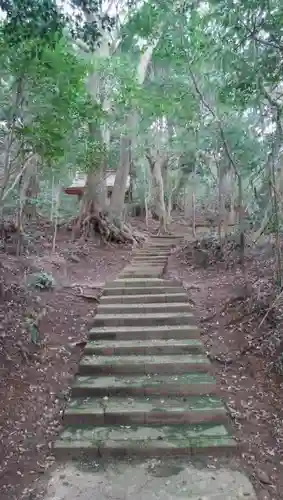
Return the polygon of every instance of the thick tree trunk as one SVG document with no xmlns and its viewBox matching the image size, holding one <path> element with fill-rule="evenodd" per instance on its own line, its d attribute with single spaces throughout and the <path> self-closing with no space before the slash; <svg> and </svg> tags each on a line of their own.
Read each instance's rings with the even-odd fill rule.
<svg viewBox="0 0 283 500">
<path fill-rule="evenodd" d="M 130 135 L 122 136 L 120 142 L 120 163 L 116 174 L 110 206 L 110 213 L 112 218 L 121 219 L 123 214 L 125 197 L 127 185 L 127 181 L 130 171 L 132 156 L 131 148 L 133 139 L 135 138 L 134 134 L 138 121 L 138 117 L 137 113 L 134 109 L 128 117 L 127 122 L 127 127 Z M 137 69 L 136 78 L 139 85 L 143 85 L 146 75 L 149 63 L 150 63 L 153 51 L 159 39 L 158 37 L 142 54 Z"/>
<path fill-rule="evenodd" d="M 104 166 L 103 162 L 98 168 L 88 173 L 87 180 L 81 207 L 83 213 L 88 211 L 98 213 L 103 212 L 106 208 L 106 191 Z"/>
<path fill-rule="evenodd" d="M 23 176 L 21 184 L 20 197 L 20 209 L 21 213 L 25 218 L 30 219 L 35 218 L 37 211 L 36 207 L 39 191 L 38 174 L 37 169 L 37 165 L 31 164 L 26 170 Z"/>
<path fill-rule="evenodd" d="M 130 137 L 122 136 L 120 140 L 120 162 L 119 167 L 116 173 L 115 181 L 112 194 L 109 213 L 113 219 L 121 220 L 124 208 L 124 204 L 125 196 L 127 188 L 127 182 L 130 171 L 131 161 L 131 142 Z"/>
</svg>

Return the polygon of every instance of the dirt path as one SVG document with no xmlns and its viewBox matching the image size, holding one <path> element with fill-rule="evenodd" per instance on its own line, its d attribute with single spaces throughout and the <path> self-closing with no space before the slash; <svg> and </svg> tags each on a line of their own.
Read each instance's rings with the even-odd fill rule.
<svg viewBox="0 0 283 500">
<path fill-rule="evenodd" d="M 241 447 L 241 455 L 238 460 L 239 470 L 246 470 L 256 489 L 261 500 L 282 500 L 283 482 L 283 462 L 282 458 L 283 440 L 282 379 L 270 372 L 270 359 L 268 351 L 255 349 L 241 356 L 240 351 L 254 341 L 261 320 L 260 315 L 244 316 L 233 297 L 241 297 L 243 290 L 241 270 L 236 268 L 228 270 L 220 266 L 216 266 L 205 269 L 197 269 L 184 262 L 184 256 L 181 252 L 180 256 L 171 256 L 168 268 L 168 276 L 182 279 L 188 291 L 195 313 L 201 322 L 202 338 L 213 363 L 220 390 L 229 407 L 234 434 Z M 257 275 L 259 279 L 263 269 L 257 269 Z M 231 307 L 224 307 L 227 302 L 231 303 Z"/>
<path fill-rule="evenodd" d="M 130 251 L 114 247 L 104 248 L 94 244 L 72 243 L 65 234 L 58 241 L 57 253 L 51 257 L 49 247 L 39 245 L 36 253 L 19 259 L 5 253 L 0 256 L 2 277 L 5 284 L 5 298 L 0 298 L 0 396 L 1 400 L 0 417 L 0 496 L 1 500 L 14 500 L 33 499 L 37 481 L 52 463 L 51 448 L 61 423 L 61 414 L 65 405 L 71 381 L 79 360 L 82 345 L 92 320 L 97 302 L 80 297 L 81 292 L 91 283 L 102 283 L 107 279 L 111 279 L 122 269 L 129 258 Z M 25 275 L 40 269 L 52 274 L 56 284 L 52 291 L 29 290 L 25 284 Z M 45 315 L 38 324 L 40 348 L 31 344 L 27 320 L 31 314 L 36 315 L 45 309 Z"/>
</svg>

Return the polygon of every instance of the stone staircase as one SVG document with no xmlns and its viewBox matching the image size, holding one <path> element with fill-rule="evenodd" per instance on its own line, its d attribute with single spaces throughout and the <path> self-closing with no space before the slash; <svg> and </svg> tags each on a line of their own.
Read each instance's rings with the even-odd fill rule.
<svg viewBox="0 0 283 500">
<path fill-rule="evenodd" d="M 228 419 L 225 407 L 217 395 L 216 383 L 211 373 L 211 365 L 205 353 L 187 296 L 179 281 L 162 279 L 171 247 L 179 240 L 173 237 L 152 237 L 147 246 L 134 252 L 132 261 L 112 283 L 107 284 L 100 302 L 83 356 L 79 365 L 79 371 L 72 388 L 70 401 L 64 415 L 64 428 L 54 447 L 54 453 L 59 458 L 86 456 L 143 456 L 186 455 L 201 452 L 210 454 L 220 450 L 233 450 L 236 446 L 227 429 Z"/>
</svg>

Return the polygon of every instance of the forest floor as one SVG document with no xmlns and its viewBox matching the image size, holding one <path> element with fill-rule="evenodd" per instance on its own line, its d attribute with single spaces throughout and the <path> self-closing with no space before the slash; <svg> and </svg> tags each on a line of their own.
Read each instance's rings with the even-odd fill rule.
<svg viewBox="0 0 283 500">
<path fill-rule="evenodd" d="M 198 245 L 188 243 L 178 250 L 170 257 L 167 274 L 171 277 L 181 279 L 186 288 L 201 329 L 201 336 L 213 365 L 220 390 L 229 410 L 234 434 L 240 445 L 240 454 L 236 461 L 238 470 L 244 470 L 253 483 L 260 500 L 282 500 L 283 484 L 283 375 L 283 302 L 280 295 L 276 298 L 273 276 L 274 267 L 272 242 L 266 240 L 256 247 L 247 251 L 246 268 L 246 278 L 244 279 L 241 267 L 235 263 L 235 252 L 228 250 L 229 257 L 222 262 L 218 262 L 208 237 L 207 252 L 211 265 L 207 265 L 207 261 L 199 252 Z"/>
<path fill-rule="evenodd" d="M 55 253 L 51 253 L 52 243 L 52 231 L 48 226 L 44 225 L 32 231 L 32 239 L 24 255 L 16 258 L 13 243 L 0 254 L 0 282 L 4 283 L 1 290 L 0 301 L 0 467 L 0 500 L 34 499 L 37 482 L 52 464 L 51 447 L 60 426 L 61 415 L 66 403 L 71 382 L 81 354 L 83 344 L 95 313 L 96 301 L 85 298 L 83 294 L 92 286 L 96 287 L 94 291 L 98 295 L 106 280 L 111 280 L 123 268 L 130 257 L 130 250 L 126 248 L 100 246 L 99 242 L 71 241 L 71 232 L 59 231 Z M 42 271 L 52 275 L 55 281 L 54 288 L 47 290 L 26 286 L 33 274 Z M 31 342 L 31 329 L 34 320 L 39 346 Z"/>
<path fill-rule="evenodd" d="M 60 427 L 61 415 L 67 401 L 68 393 L 95 310 L 96 301 L 83 296 L 90 286 L 94 287 L 98 297 L 105 280 L 111 280 L 130 259 L 130 250 L 126 248 L 100 246 L 99 241 L 73 242 L 69 233 L 62 229 L 58 234 L 56 252 L 52 254 L 52 230 L 45 225 L 31 230 L 32 235 L 29 246 L 21 257 L 15 257 L 13 245 L 0 253 L 0 279 L 5 285 L 0 291 L 0 395 L 2 402 L 0 410 L 0 500 L 31 500 L 37 497 L 37 486 L 44 474 L 53 464 L 51 448 Z M 241 444 L 241 453 L 232 466 L 245 471 L 254 484 L 260 500 L 281 500 L 283 488 L 283 470 L 282 447 L 283 443 L 282 376 L 274 371 L 280 372 L 279 354 L 283 351 L 280 339 L 283 323 L 283 303 L 278 299 L 274 308 L 267 310 L 273 299 L 272 278 L 273 262 L 271 244 L 264 242 L 264 246 L 248 251 L 247 263 L 248 291 L 244 285 L 242 271 L 235 262 L 233 251 L 223 262 L 219 262 L 209 247 L 206 253 L 211 257 L 211 263 L 189 242 L 170 257 L 167 275 L 182 278 L 195 312 L 200 322 L 203 340 L 213 364 L 224 399 L 228 404 L 235 436 Z M 41 290 L 29 285 L 31 274 L 41 271 L 52 274 L 55 283 L 51 290 Z M 179 233 L 188 233 L 187 221 L 178 221 L 171 227 Z M 34 345 L 30 340 L 35 327 L 39 345 Z M 143 223 L 136 219 L 135 225 L 143 231 Z"/>
</svg>

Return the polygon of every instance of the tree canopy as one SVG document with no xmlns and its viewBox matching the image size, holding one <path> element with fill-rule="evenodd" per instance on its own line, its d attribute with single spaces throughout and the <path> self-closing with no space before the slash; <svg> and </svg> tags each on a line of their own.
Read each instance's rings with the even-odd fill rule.
<svg viewBox="0 0 283 500">
<path fill-rule="evenodd" d="M 66 8 L 52 0 L 1 1 L 3 15 L 0 41 L 1 73 L 1 157 L 3 176 L 1 200 L 13 191 L 32 156 L 37 166 L 37 175 L 43 180 L 55 176 L 59 184 L 79 170 L 103 175 L 105 167 L 117 170 L 119 182 L 114 190 L 115 212 L 120 217 L 123 209 L 126 174 L 130 171 L 134 181 L 134 198 L 139 205 L 148 204 L 163 219 L 169 217 L 172 204 L 184 205 L 184 199 L 194 192 L 198 203 L 212 206 L 222 224 L 228 212 L 236 214 L 239 231 L 243 236 L 247 227 L 253 227 L 256 235 L 268 228 L 278 233 L 281 227 L 281 204 L 282 101 L 283 7 L 278 0 L 258 1 L 209 0 L 205 2 L 180 0 L 114 1 L 72 0 Z"/>
</svg>

